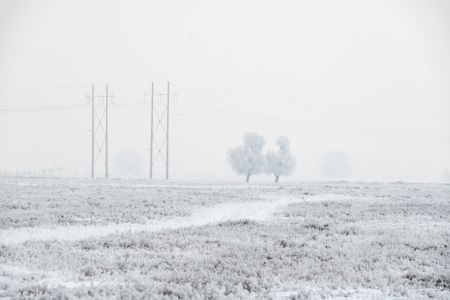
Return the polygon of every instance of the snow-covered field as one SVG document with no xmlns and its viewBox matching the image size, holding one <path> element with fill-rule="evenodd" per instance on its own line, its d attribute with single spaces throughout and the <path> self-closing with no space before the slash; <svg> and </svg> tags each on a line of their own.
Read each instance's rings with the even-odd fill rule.
<svg viewBox="0 0 450 300">
<path fill-rule="evenodd" d="M 330 182 L 271 185 L 255 184 L 248 185 L 213 182 L 150 182 L 143 180 L 102 180 L 15 178 L 0 178 L 0 298 L 58 298 L 62 297 L 101 298 L 179 298 L 184 299 L 227 298 L 320 299 L 400 299 L 431 298 L 450 299 L 450 184 L 368 183 Z"/>
</svg>

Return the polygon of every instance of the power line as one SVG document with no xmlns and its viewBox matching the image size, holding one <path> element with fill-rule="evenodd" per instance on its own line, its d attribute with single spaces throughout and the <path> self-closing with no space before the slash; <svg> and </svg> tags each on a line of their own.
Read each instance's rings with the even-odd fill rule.
<svg viewBox="0 0 450 300">
<path fill-rule="evenodd" d="M 86 83 L 86 84 L 65 85 L 53 84 L 49 85 L 33 86 L 28 86 L 24 85 L 0 87 L 0 93 L 14 92 L 43 91 L 49 91 L 72 90 L 85 90 L 90 88 L 91 84 Z M 137 87 L 144 88 L 148 84 L 145 82 L 115 82 L 107 84 L 114 87 L 115 90 L 120 89 L 136 88 Z M 107 86 L 104 83 L 103 86 Z"/>
<path fill-rule="evenodd" d="M 31 91 L 44 91 L 53 90 L 57 91 L 64 90 L 85 89 L 89 87 L 89 85 L 85 84 L 87 85 L 63 85 L 43 86 L 24 86 L 6 87 L 0 88 L 0 92 L 11 92 L 26 91 L 24 92 Z"/>
<path fill-rule="evenodd" d="M 0 109 L 0 113 L 21 113 L 26 112 L 24 113 L 31 112 L 45 112 L 62 111 L 78 109 L 83 110 L 85 109 L 85 105 L 79 104 L 73 104 L 71 105 L 60 105 L 44 106 L 30 107 L 26 107 L 8 108 Z"/>
<path fill-rule="evenodd" d="M 219 122 L 251 124 L 261 126 L 260 121 L 264 121 L 264 125 L 277 126 L 279 129 L 281 123 L 284 127 L 281 128 L 290 128 L 297 131 L 300 127 L 287 127 L 285 123 L 289 125 L 297 125 L 304 129 L 304 128 L 316 131 L 327 132 L 330 134 L 350 135 L 360 137 L 370 135 L 378 135 L 405 138 L 415 138 L 418 136 L 411 133 L 402 131 L 382 131 L 370 129 L 363 129 L 357 128 L 360 130 L 330 127 L 323 124 L 317 127 L 317 122 L 310 122 L 274 117 L 227 110 L 210 106 L 208 107 L 196 104 L 183 102 L 177 102 L 177 104 L 203 112 L 209 112 L 225 114 Z M 56 106 L 47 106 L 24 108 L 26 107 L 18 108 L 0 109 L 0 113 L 42 112 L 46 112 L 79 109 L 85 109 L 84 105 L 58 105 Z M 142 102 L 130 102 L 126 103 L 117 103 L 115 109 L 129 109 L 137 111 L 144 111 L 140 108 L 144 103 Z M 190 117 L 199 118 L 205 120 L 213 121 L 218 119 L 190 115 Z M 160 97 L 164 94 L 158 94 Z M 442 141 L 449 142 L 446 139 Z"/>
<path fill-rule="evenodd" d="M 212 109 L 205 107 L 183 103 L 183 105 L 187 105 L 205 111 L 215 111 L 229 115 L 239 115 L 245 117 L 248 119 L 255 119 L 264 120 L 265 122 L 270 121 L 276 122 L 287 123 L 303 126 L 311 127 L 315 129 L 333 132 L 347 132 L 359 134 L 371 134 L 392 135 L 396 135 L 413 136 L 414 134 L 410 132 L 400 131 L 396 130 L 392 130 L 388 132 L 365 128 L 365 129 L 357 128 L 360 130 L 351 129 L 351 130 L 340 128 L 332 127 L 334 128 L 327 127 L 323 124 L 317 124 L 317 122 L 308 122 L 296 120 L 281 118 L 260 115 L 238 112 L 234 112 L 225 110 L 217 109 Z"/>
<path fill-rule="evenodd" d="M 304 103 L 310 99 L 304 99 L 304 96 L 297 94 L 282 95 L 278 94 L 274 94 L 270 95 L 266 93 L 239 93 L 227 91 L 227 92 L 208 91 L 208 98 L 211 98 L 211 94 L 215 99 L 224 98 L 228 102 L 234 102 L 238 104 L 245 104 L 253 106 L 261 105 L 260 101 L 250 101 L 247 99 L 252 98 L 261 99 L 261 98 L 270 100 L 282 98 L 287 99 L 301 106 L 301 111 L 306 111 L 306 107 L 322 108 L 325 107 L 325 111 L 329 111 L 329 104 L 319 102 L 328 99 L 315 99 L 315 103 Z M 346 110 L 345 113 L 356 116 L 364 117 L 368 116 L 373 116 L 385 118 L 411 118 L 407 115 L 394 115 L 385 113 L 390 109 L 384 109 L 378 112 L 380 114 L 374 113 L 374 107 L 370 108 L 370 112 L 366 112 L 362 115 L 360 112 L 350 111 L 347 107 L 358 108 L 362 108 L 367 109 L 367 103 L 363 104 L 359 105 L 352 104 L 344 106 Z M 265 106 L 269 105 L 277 110 L 281 109 L 291 111 L 296 110 L 300 107 L 295 107 L 281 103 L 278 101 L 276 105 L 264 103 Z M 434 118 L 442 118 L 446 119 L 450 118 L 450 114 L 445 114 L 420 111 L 420 117 L 422 118 L 424 114 Z M 323 113 L 324 109 L 314 110 L 308 112 Z M 336 115 L 337 110 L 333 110 L 332 113 Z"/>
<path fill-rule="evenodd" d="M 184 114 L 174 113 L 174 115 L 180 117 L 196 121 L 227 123 L 225 124 L 252 126 L 256 129 L 261 130 L 271 131 L 275 132 L 275 127 L 277 132 L 288 129 L 293 133 L 298 135 L 298 130 L 302 128 L 295 127 L 266 124 L 268 123 L 263 124 L 250 121 L 246 121 L 229 119 L 223 119 L 199 116 L 189 115 Z M 403 141 L 407 140 L 417 142 L 425 142 L 429 140 L 425 139 L 412 136 L 403 136 L 399 135 L 385 136 L 383 135 L 379 136 L 371 134 L 351 132 L 352 131 L 332 131 L 328 129 L 326 130 L 319 128 L 309 128 L 310 130 L 318 132 L 324 134 L 335 136 L 336 133 L 340 136 L 355 137 L 361 137 L 378 140 L 392 140 L 396 141 L 403 140 Z M 446 143 L 450 143 L 450 140 L 440 140 L 441 142 Z"/>
<path fill-rule="evenodd" d="M 305 103 L 302 95 L 295 94 L 287 96 L 279 95 L 269 95 L 266 93 L 239 93 L 227 91 L 226 93 L 218 91 L 210 91 L 208 94 L 209 99 L 212 95 L 216 98 L 226 98 L 227 102 L 235 102 L 241 104 L 256 105 L 260 105 L 260 102 L 248 101 L 249 98 L 259 98 L 272 99 L 281 97 L 296 100 L 297 106 L 286 105 L 279 102 L 275 105 L 271 105 L 271 107 L 278 110 L 295 111 L 299 109 L 303 112 L 316 113 L 316 114 L 331 113 L 334 115 L 339 114 L 349 115 L 357 117 L 394 118 L 395 119 L 399 118 L 428 119 L 427 117 L 434 119 L 442 119 L 446 120 L 450 118 L 449 114 L 434 113 L 421 111 L 419 116 L 413 116 L 401 114 L 393 114 L 384 110 L 374 114 L 373 108 L 368 112 L 363 113 L 349 109 L 349 104 L 344 107 L 345 111 L 333 110 L 329 110 L 327 105 L 326 109 L 322 109 L 325 104 L 321 103 Z M 20 86 L 0 87 L 0 93 L 10 92 L 31 91 L 41 91 L 82 90 L 89 88 L 90 84 L 63 85 L 53 84 L 55 85 L 29 86 Z M 116 90 L 140 87 L 146 87 L 146 82 L 117 82 L 112 84 Z M 353 103 L 350 107 L 357 108 Z M 365 108 L 368 106 L 358 106 Z"/>
<path fill-rule="evenodd" d="M 323 123 L 311 122 L 282 118 L 264 115 L 253 114 L 249 113 L 226 110 L 219 108 L 210 106 L 208 107 L 196 104 L 183 102 L 181 101 L 176 104 L 198 111 L 203 112 L 224 114 L 228 117 L 229 116 L 239 116 L 241 120 L 242 118 L 249 119 L 257 119 L 262 120 L 265 122 L 272 121 L 277 122 L 297 124 L 301 126 L 314 126 L 316 129 L 319 125 L 321 129 L 326 130 L 332 130 L 330 131 L 341 130 L 355 132 L 362 134 L 372 133 L 377 134 L 383 134 L 390 135 L 394 134 L 407 135 L 415 135 L 415 133 L 406 131 L 399 130 L 381 131 L 376 129 L 366 128 L 360 128 L 359 126 L 357 130 L 353 129 L 337 128 L 332 125 Z M 139 107 L 143 104 L 140 102 L 129 102 L 125 104 L 119 104 L 121 107 L 132 110 L 134 109 L 139 110 Z"/>
<path fill-rule="evenodd" d="M 344 111 L 329 110 L 313 110 L 313 111 L 306 109 L 302 105 L 294 107 L 279 105 L 269 106 L 273 111 L 277 111 L 293 113 L 293 112 L 313 114 L 318 115 L 322 115 L 326 114 L 335 116 L 340 115 L 351 116 L 360 118 L 389 119 L 395 119 L 402 120 L 406 119 L 413 120 L 424 120 L 428 121 L 433 120 L 448 120 L 450 116 L 441 115 L 437 116 L 431 116 L 427 117 L 422 115 L 418 116 L 393 115 L 366 113 L 362 113 L 348 110 Z M 199 109 L 207 109 L 212 111 L 237 114 L 255 117 L 268 117 L 252 114 L 232 111 L 215 106 L 206 105 L 199 104 L 194 101 L 186 101 L 186 98 L 177 99 L 177 105 L 186 106 Z M 143 102 L 129 101 L 126 103 L 121 103 L 120 106 L 135 107 L 141 107 Z M 263 106 L 267 108 L 267 105 Z"/>
<path fill-rule="evenodd" d="M 336 109 L 330 110 L 328 105 L 323 109 L 324 105 L 316 104 L 311 105 L 303 102 L 296 102 L 297 106 L 288 105 L 278 102 L 276 105 L 265 102 L 264 106 L 273 110 L 282 111 L 293 112 L 297 111 L 323 115 L 325 113 L 329 113 L 333 115 L 339 114 L 363 118 L 372 117 L 370 118 L 407 119 L 442 119 L 446 120 L 450 118 L 450 114 L 440 114 L 428 113 L 421 111 L 419 115 L 415 116 L 398 114 L 392 114 L 389 109 L 375 113 L 372 109 L 370 112 L 366 111 L 363 112 L 349 109 L 348 106 L 343 106 L 344 111 Z M 262 105 L 258 103 L 244 100 L 240 100 L 236 102 L 241 105 L 245 104 L 253 107 Z M 179 101 L 180 104 L 191 104 L 196 102 L 189 99 L 188 102 Z M 227 98 L 226 102 L 229 103 L 231 99 Z M 295 100 L 295 94 L 293 97 Z M 311 107 L 315 107 L 312 110 Z M 322 107 L 318 109 L 317 107 Z"/>
</svg>

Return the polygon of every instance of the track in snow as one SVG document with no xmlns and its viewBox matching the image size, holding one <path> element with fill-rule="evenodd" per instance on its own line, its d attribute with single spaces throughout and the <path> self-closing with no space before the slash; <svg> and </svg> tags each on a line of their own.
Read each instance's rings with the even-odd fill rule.
<svg viewBox="0 0 450 300">
<path fill-rule="evenodd" d="M 154 221 L 143 224 L 129 223 L 125 223 L 102 225 L 69 225 L 65 226 L 20 228 L 0 230 L 0 244 L 4 244 L 9 245 L 22 243 L 28 241 L 43 241 L 52 240 L 75 241 L 100 237 L 112 234 L 118 234 L 130 231 L 147 231 L 151 232 L 196 226 L 202 226 L 221 222 L 245 219 L 257 221 L 264 221 L 269 220 L 278 209 L 289 204 L 297 202 L 335 200 L 345 198 L 345 196 L 331 195 L 317 195 L 306 198 L 278 197 L 263 201 L 236 203 L 224 203 L 211 207 L 199 209 L 193 212 L 191 216 L 187 217 L 179 217 L 158 221 Z"/>
</svg>

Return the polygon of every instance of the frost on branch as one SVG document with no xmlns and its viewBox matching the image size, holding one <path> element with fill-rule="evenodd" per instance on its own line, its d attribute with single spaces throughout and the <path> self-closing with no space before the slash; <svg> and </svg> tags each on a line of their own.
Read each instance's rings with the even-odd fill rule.
<svg viewBox="0 0 450 300">
<path fill-rule="evenodd" d="M 275 182 L 278 182 L 280 175 L 291 175 L 295 169 L 296 164 L 294 157 L 290 151 L 290 143 L 287 137 L 281 136 L 276 140 L 276 144 L 278 147 L 278 151 L 268 151 L 266 155 L 265 162 L 265 169 L 266 173 L 275 175 Z"/>
<path fill-rule="evenodd" d="M 246 182 L 249 182 L 250 176 L 264 172 L 264 158 L 262 152 L 262 150 L 265 144 L 265 138 L 254 132 L 249 132 L 244 135 L 243 140 L 243 144 L 229 150 L 228 155 L 228 161 L 231 165 L 233 169 L 237 174 L 241 174 L 246 176 Z"/>
</svg>

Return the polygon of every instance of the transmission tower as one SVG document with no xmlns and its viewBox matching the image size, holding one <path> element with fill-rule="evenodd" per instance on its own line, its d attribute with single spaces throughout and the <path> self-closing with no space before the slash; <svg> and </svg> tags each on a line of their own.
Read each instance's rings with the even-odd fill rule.
<svg viewBox="0 0 450 300">
<path fill-rule="evenodd" d="M 94 85 L 91 86 L 91 94 L 87 96 L 88 103 L 91 104 L 91 178 L 95 177 L 96 166 L 99 162 L 99 158 L 103 158 L 104 168 L 104 175 L 107 179 L 109 174 L 108 167 L 108 104 L 113 101 L 113 97 L 108 90 L 108 84 L 105 88 L 105 94 L 96 94 Z"/>
<path fill-rule="evenodd" d="M 144 102 L 150 96 L 150 111 L 151 115 L 150 122 L 150 149 L 149 177 L 151 180 L 154 176 L 154 169 L 157 163 L 161 161 L 163 169 L 165 167 L 165 180 L 169 179 L 169 122 L 170 100 L 171 96 L 177 96 L 170 93 L 170 84 L 168 81 L 166 92 L 160 93 L 155 93 L 154 84 L 152 81 L 151 87 L 151 91 L 144 93 Z"/>
</svg>

